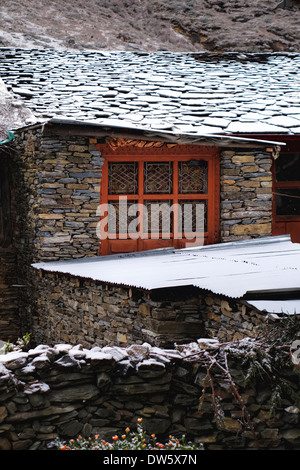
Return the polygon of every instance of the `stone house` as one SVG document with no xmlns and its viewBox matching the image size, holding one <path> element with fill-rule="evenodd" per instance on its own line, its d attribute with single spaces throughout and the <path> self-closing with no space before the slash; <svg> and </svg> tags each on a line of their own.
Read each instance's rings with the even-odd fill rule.
<svg viewBox="0 0 300 470">
<path fill-rule="evenodd" d="M 10 338 L 16 335 L 18 322 L 22 330 L 31 331 L 39 323 L 38 334 L 52 342 L 42 318 L 50 314 L 45 307 L 50 295 L 54 295 L 57 311 L 66 312 L 72 320 L 73 309 L 62 298 L 62 292 L 72 285 L 70 300 L 77 287 L 79 295 L 97 296 L 98 287 L 82 290 L 81 280 L 66 276 L 55 284 L 37 276 L 33 264 L 108 256 L 127 256 L 131 253 L 166 248 L 184 249 L 192 246 L 213 245 L 287 234 L 295 244 L 300 241 L 300 151 L 299 54 L 282 53 L 266 54 L 217 54 L 97 52 L 67 52 L 2 48 L 0 74 L 9 92 L 35 117 L 28 123 L 9 125 L 15 136 L 10 144 L 11 156 L 2 158 L 1 207 L 5 206 L 14 229 L 10 231 L 14 257 L 12 274 L 3 273 L 2 278 L 16 279 L 11 284 L 17 304 L 3 313 L 0 321 L 7 322 Z M 101 331 L 76 335 L 64 324 L 59 341 L 80 340 L 89 342 L 102 341 Z M 126 326 L 135 320 L 129 317 L 115 322 L 119 336 L 107 337 L 109 341 L 120 343 L 137 339 L 127 334 Z M 129 303 L 136 301 L 138 310 L 144 302 L 141 294 L 130 295 L 129 291 L 119 298 Z M 79 312 L 87 324 L 96 323 L 90 308 Z M 117 279 L 100 286 L 104 290 L 118 284 Z M 194 323 L 187 336 L 200 335 Z M 109 303 L 112 314 L 116 297 L 110 295 Z M 52 332 L 56 321 L 54 316 L 50 321 Z M 110 330 L 111 320 L 100 320 L 108 323 L 106 331 Z M 4 202 L 9 192 L 11 203 Z M 142 342 L 149 337 L 137 337 Z"/>
<path fill-rule="evenodd" d="M 16 126 L 20 126 L 34 122 L 34 116 L 21 101 L 13 98 L 0 78 L 0 321 L 1 339 L 7 339 L 15 336 L 14 331 L 20 331 L 20 324 L 18 316 L 19 298 L 16 286 L 18 282 L 17 277 L 17 246 L 16 242 L 17 238 L 18 226 L 16 217 L 17 211 L 17 195 L 18 193 L 15 176 L 16 168 L 14 156 L 14 152 L 11 147 L 13 135 L 8 129 Z"/>
</svg>

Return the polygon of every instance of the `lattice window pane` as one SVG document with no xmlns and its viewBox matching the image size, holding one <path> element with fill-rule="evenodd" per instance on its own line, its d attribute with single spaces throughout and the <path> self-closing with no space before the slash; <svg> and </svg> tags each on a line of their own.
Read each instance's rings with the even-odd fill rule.
<svg viewBox="0 0 300 470">
<path fill-rule="evenodd" d="M 207 231 L 207 201 L 199 200 L 183 200 L 179 201 L 178 208 L 178 231 L 184 235 L 193 232 L 202 233 Z"/>
<path fill-rule="evenodd" d="M 109 201 L 108 206 L 108 227 L 107 232 L 111 235 L 137 234 L 138 229 L 138 204 L 134 201 L 130 202 L 121 200 L 119 201 Z"/>
<path fill-rule="evenodd" d="M 207 162 L 203 160 L 193 160 L 188 162 L 179 162 L 179 193 L 184 194 L 207 193 Z"/>
<path fill-rule="evenodd" d="M 144 206 L 143 229 L 144 233 L 153 234 L 162 234 L 160 233 L 170 234 L 173 230 L 173 222 L 172 201 L 163 200 L 149 201 L 144 201 Z"/>
<path fill-rule="evenodd" d="M 109 162 L 108 185 L 108 192 L 110 195 L 123 194 L 138 194 L 138 164 L 135 162 L 121 162 L 123 163 L 115 162 Z"/>
<path fill-rule="evenodd" d="M 147 194 L 168 194 L 172 193 L 172 174 L 173 174 L 171 162 L 146 162 L 144 166 L 144 192 Z"/>
</svg>

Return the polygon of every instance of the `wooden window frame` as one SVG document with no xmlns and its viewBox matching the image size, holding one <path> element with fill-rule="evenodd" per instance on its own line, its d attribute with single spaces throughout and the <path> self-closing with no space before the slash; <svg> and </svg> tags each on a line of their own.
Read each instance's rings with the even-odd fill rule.
<svg viewBox="0 0 300 470">
<path fill-rule="evenodd" d="M 285 234 L 290 234 L 292 242 L 299 243 L 300 237 L 300 214 L 278 214 L 277 211 L 276 195 L 281 193 L 282 190 L 296 189 L 300 189 L 300 181 L 298 180 L 293 181 L 289 180 L 285 181 L 277 181 L 276 176 L 276 161 L 273 161 L 272 168 L 272 234 L 273 236 Z M 280 155 L 284 158 L 284 154 L 290 154 L 299 153 L 299 149 L 292 150 L 282 151 Z"/>
<path fill-rule="evenodd" d="M 273 192 L 273 220 L 278 222 L 289 221 L 295 221 L 300 222 L 300 214 L 277 214 L 276 198 L 276 194 L 281 192 L 279 190 L 286 189 L 300 189 L 300 180 L 290 181 L 292 180 L 282 181 L 277 181 L 276 176 L 276 161 L 274 161 L 272 166 Z M 282 158 L 286 154 L 291 154 L 298 153 L 300 157 L 300 152 L 295 152 L 289 151 L 291 152 L 282 152 Z"/>
<path fill-rule="evenodd" d="M 100 150 L 104 161 L 102 168 L 102 176 L 100 188 L 100 204 L 107 204 L 111 201 L 118 201 L 121 195 L 108 195 L 108 170 L 109 162 L 137 162 L 139 166 L 138 173 L 138 194 L 135 195 L 131 194 L 126 195 L 128 201 L 136 201 L 141 204 L 146 200 L 158 200 L 162 201 L 171 200 L 172 204 L 176 204 L 180 200 L 207 200 L 207 230 L 204 235 L 204 244 L 211 244 L 219 242 L 219 193 L 220 189 L 219 176 L 219 153 L 217 147 L 190 145 L 183 145 L 179 144 L 173 145 L 149 142 L 130 141 L 129 145 L 112 146 L 108 144 L 98 144 L 96 149 Z M 208 170 L 207 193 L 190 193 L 178 194 L 178 163 L 182 161 L 188 161 L 191 160 L 206 160 Z M 168 194 L 148 194 L 144 193 L 144 162 L 173 162 L 173 182 L 172 193 Z M 171 245 L 175 248 L 181 248 L 185 246 L 186 240 L 182 239 L 176 237 L 177 220 L 174 215 L 173 230 L 174 237 Z M 105 239 L 100 242 L 99 255 L 109 254 L 109 240 Z M 146 243 L 141 239 L 137 239 L 137 251 L 141 251 Z"/>
</svg>

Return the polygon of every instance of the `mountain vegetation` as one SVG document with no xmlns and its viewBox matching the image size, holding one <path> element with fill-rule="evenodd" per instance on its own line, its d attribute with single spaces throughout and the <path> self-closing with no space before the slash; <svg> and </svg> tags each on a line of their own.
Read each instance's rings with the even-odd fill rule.
<svg viewBox="0 0 300 470">
<path fill-rule="evenodd" d="M 29 0 L 0 0 L 0 47 L 71 49 L 124 50 L 155 51 L 159 50 L 180 51 L 206 51 L 225 52 L 232 51 L 251 52 L 300 51 L 300 0 L 151 0 L 68 0 L 61 2 L 54 0 L 37 0 L 33 3 Z"/>
</svg>

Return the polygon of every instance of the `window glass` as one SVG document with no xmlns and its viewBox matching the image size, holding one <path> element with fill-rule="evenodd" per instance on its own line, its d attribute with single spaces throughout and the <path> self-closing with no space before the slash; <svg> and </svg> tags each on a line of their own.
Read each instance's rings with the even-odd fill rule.
<svg viewBox="0 0 300 470">
<path fill-rule="evenodd" d="M 292 153 L 288 154 L 281 154 L 278 158 L 275 163 L 276 171 L 276 181 L 280 182 L 289 181 L 300 181 L 300 153 Z"/>
<path fill-rule="evenodd" d="M 276 215 L 296 216 L 294 215 L 300 216 L 300 188 L 277 188 L 276 193 Z"/>
</svg>

